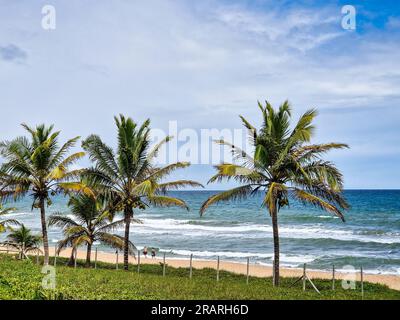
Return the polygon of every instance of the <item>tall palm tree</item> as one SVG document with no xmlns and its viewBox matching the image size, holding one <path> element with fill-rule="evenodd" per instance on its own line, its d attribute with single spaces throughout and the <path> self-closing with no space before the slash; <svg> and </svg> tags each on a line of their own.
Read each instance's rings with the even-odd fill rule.
<svg viewBox="0 0 400 320">
<path fill-rule="evenodd" d="M 265 107 L 259 103 L 263 124 L 258 132 L 255 127 L 241 115 L 241 119 L 244 125 L 249 131 L 250 140 L 255 149 L 252 156 L 235 146 L 222 140 L 216 141 L 220 144 L 231 147 L 235 164 L 227 163 L 216 166 L 217 174 L 212 177 L 209 182 L 234 179 L 243 185 L 233 189 L 214 195 L 207 199 L 200 209 L 201 216 L 210 205 L 223 201 L 242 199 L 261 191 L 265 193 L 262 205 L 267 208 L 272 219 L 274 250 L 274 285 L 279 286 L 279 246 L 278 213 L 281 208 L 289 205 L 289 198 L 294 198 L 305 204 L 310 204 L 331 212 L 339 217 L 344 221 L 342 210 L 349 207 L 342 195 L 343 186 L 341 173 L 332 163 L 322 159 L 323 154 L 330 150 L 335 149 L 348 148 L 344 143 L 313 144 L 309 143 L 314 131 L 313 120 L 317 114 L 317 110 L 310 110 L 303 114 L 292 130 L 290 126 L 291 108 L 287 100 L 276 111 L 267 101 Z"/>
<path fill-rule="evenodd" d="M 3 207 L 0 203 L 0 233 L 2 233 L 11 228 L 12 225 L 20 225 L 20 224 L 17 220 L 13 219 L 8 219 L 2 220 L 1 218 L 6 215 L 11 213 L 11 212 L 15 210 L 15 208 L 3 208 Z"/>
<path fill-rule="evenodd" d="M 58 139 L 60 132 L 53 132 L 53 126 L 40 125 L 33 129 L 26 124 L 22 124 L 23 128 L 29 133 L 30 137 L 18 137 L 11 141 L 7 141 L 0 143 L 0 154 L 6 159 L 0 168 L 0 177 L 2 182 L 2 186 L 0 190 L 0 197 L 4 199 L 12 198 L 16 201 L 27 195 L 33 197 L 32 208 L 40 209 L 42 231 L 44 251 L 44 264 L 47 265 L 49 257 L 48 240 L 46 221 L 46 204 L 51 206 L 51 196 L 66 190 L 81 190 L 85 188 L 79 183 L 70 181 L 78 177 L 82 170 L 69 170 L 69 167 L 79 159 L 84 156 L 84 152 L 80 152 L 68 155 L 69 150 L 75 145 L 79 137 L 69 140 L 59 148 Z"/>
<path fill-rule="evenodd" d="M 124 247 L 124 269 L 128 271 L 128 249 L 130 229 L 130 225 L 136 209 L 145 209 L 148 205 L 163 206 L 178 206 L 189 209 L 183 200 L 165 195 L 167 191 L 187 186 L 202 186 L 198 183 L 190 180 L 182 180 L 163 183 L 159 182 L 176 169 L 188 167 L 191 163 L 179 162 L 162 167 L 158 167 L 153 163 L 162 145 L 170 141 L 171 137 L 167 137 L 162 141 L 150 149 L 150 120 L 146 120 L 140 127 L 130 118 L 121 115 L 115 118 L 118 134 L 118 145 L 116 153 L 96 135 L 89 136 L 82 145 L 89 155 L 95 166 L 87 170 L 85 174 L 90 184 L 94 184 L 109 201 L 109 208 L 111 212 L 122 212 L 125 220 Z"/>
<path fill-rule="evenodd" d="M 109 233 L 113 230 L 124 225 L 124 220 L 112 221 L 112 217 L 102 201 L 89 195 L 81 194 L 70 198 L 68 205 L 74 218 L 59 214 L 51 215 L 48 221 L 49 226 L 62 227 L 65 238 L 58 243 L 58 252 L 69 246 L 75 249 L 84 243 L 87 247 L 86 266 L 90 268 L 92 245 L 97 241 L 105 245 L 122 250 L 124 243 L 124 238 L 118 235 Z M 135 248 L 131 241 L 129 244 L 129 252 L 133 253 Z"/>
<path fill-rule="evenodd" d="M 7 243 L 9 247 L 13 247 L 19 251 L 19 258 L 23 260 L 30 251 L 34 253 L 40 251 L 40 245 L 42 240 L 41 236 L 32 234 L 30 229 L 27 228 L 22 224 L 20 228 L 11 231 L 11 233 L 7 237 L 6 245 Z"/>
</svg>

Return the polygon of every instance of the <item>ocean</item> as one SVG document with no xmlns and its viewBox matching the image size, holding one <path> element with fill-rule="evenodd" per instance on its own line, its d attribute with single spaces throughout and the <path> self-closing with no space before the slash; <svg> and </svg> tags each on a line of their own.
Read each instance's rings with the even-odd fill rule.
<svg viewBox="0 0 400 320">
<path fill-rule="evenodd" d="M 400 274 L 400 190 L 346 190 L 345 195 L 352 208 L 345 213 L 346 223 L 326 212 L 292 201 L 290 206 L 281 210 L 279 214 L 279 220 L 281 244 L 281 265 L 287 267 L 301 267 L 306 262 L 309 269 L 328 270 L 334 264 L 338 270 L 349 265 L 357 269 L 362 266 L 367 273 Z M 190 211 L 177 208 L 150 208 L 136 213 L 136 217 L 142 220 L 143 224 L 134 224 L 131 228 L 131 239 L 139 249 L 145 246 L 157 248 L 158 256 L 165 252 L 168 258 L 186 258 L 192 253 L 195 258 L 216 259 L 219 255 L 221 260 L 243 262 L 248 258 L 253 263 L 268 265 L 272 264 L 273 248 L 271 221 L 267 210 L 261 207 L 262 197 L 261 192 L 245 201 L 224 203 L 211 207 L 201 218 L 198 211 L 201 205 L 214 191 L 178 191 L 171 194 L 185 200 L 190 207 Z M 15 204 L 8 204 L 18 209 L 9 216 L 19 220 L 35 232 L 40 232 L 40 218 L 38 210 L 31 211 L 31 199 L 27 198 Z M 53 205 L 48 208 L 48 215 L 57 212 L 68 214 L 67 199 L 61 196 L 53 198 Z M 50 245 L 54 245 L 63 236 L 58 228 L 49 228 Z M 99 245 L 99 250 L 112 250 Z M 122 230 L 116 231 L 122 235 Z M 5 239 L 3 233 L 0 238 Z"/>
</svg>

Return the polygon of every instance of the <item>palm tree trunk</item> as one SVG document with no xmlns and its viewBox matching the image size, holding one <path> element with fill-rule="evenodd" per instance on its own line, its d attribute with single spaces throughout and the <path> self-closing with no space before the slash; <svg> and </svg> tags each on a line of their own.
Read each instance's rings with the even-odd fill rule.
<svg viewBox="0 0 400 320">
<path fill-rule="evenodd" d="M 90 267 L 91 261 L 91 251 L 92 245 L 93 244 L 89 243 L 87 245 L 87 252 L 86 263 L 86 267 Z"/>
<path fill-rule="evenodd" d="M 47 227 L 46 223 L 45 206 L 45 200 L 44 198 L 40 198 L 40 207 L 41 221 L 42 233 L 44 252 L 44 265 L 48 265 L 49 261 L 49 247 L 48 242 Z"/>
<path fill-rule="evenodd" d="M 130 226 L 131 218 L 133 214 L 132 209 L 130 208 L 125 211 L 125 225 L 124 244 L 124 270 L 128 270 L 129 266 L 129 240 Z"/>
<path fill-rule="evenodd" d="M 67 266 L 74 266 L 75 254 L 75 248 L 72 248 L 70 257 L 68 261 Z"/>
<path fill-rule="evenodd" d="M 279 280 L 280 275 L 279 271 L 280 259 L 279 238 L 278 223 L 278 215 L 277 208 L 275 205 L 275 210 L 271 213 L 272 219 L 273 236 L 274 248 L 274 266 L 273 270 L 274 274 L 274 286 L 279 286 Z"/>
</svg>

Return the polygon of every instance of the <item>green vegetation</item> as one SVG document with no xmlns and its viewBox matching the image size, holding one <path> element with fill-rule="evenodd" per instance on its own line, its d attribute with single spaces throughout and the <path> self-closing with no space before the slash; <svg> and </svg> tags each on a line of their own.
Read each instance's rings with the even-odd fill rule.
<svg viewBox="0 0 400 320">
<path fill-rule="evenodd" d="M 290 104 L 286 100 L 276 111 L 267 101 L 265 107 L 258 103 L 262 114 L 262 125 L 259 131 L 243 117 L 241 119 L 244 125 L 249 131 L 249 138 L 254 148 L 254 154 L 250 155 L 228 142 L 221 140 L 217 142 L 231 148 L 236 164 L 223 164 L 216 166 L 217 174 L 212 177 L 209 182 L 218 182 L 233 179 L 243 184 L 243 185 L 212 196 L 203 204 L 200 211 L 202 215 L 210 205 L 220 202 L 245 198 L 262 189 L 265 193 L 262 205 L 267 209 L 272 221 L 274 252 L 274 285 L 279 286 L 279 263 L 280 255 L 278 223 L 278 213 L 281 208 L 289 205 L 289 199 L 294 198 L 306 204 L 310 204 L 332 213 L 345 220 L 341 211 L 349 207 L 342 195 L 343 185 L 342 175 L 335 165 L 322 159 L 323 155 L 330 150 L 348 148 L 346 144 L 339 143 L 317 144 L 309 144 L 315 128 L 313 122 L 317 114 L 316 110 L 312 109 L 303 114 L 292 130 L 290 126 L 291 110 Z"/>
<path fill-rule="evenodd" d="M 124 238 L 118 235 L 109 233 L 124 224 L 124 220 L 113 221 L 113 217 L 100 199 L 100 197 L 94 198 L 90 195 L 80 194 L 75 196 L 71 196 L 68 205 L 71 211 L 72 218 L 65 215 L 58 214 L 50 215 L 48 223 L 49 226 L 56 226 L 63 229 L 64 238 L 58 242 L 58 253 L 62 250 L 68 247 L 72 247 L 74 252 L 80 245 L 86 245 L 87 256 L 85 265 L 90 266 L 91 253 L 92 249 L 92 244 L 97 241 L 104 245 L 123 250 Z M 134 247 L 133 243 L 129 242 L 129 253 L 134 255 Z"/>
<path fill-rule="evenodd" d="M 4 242 L 10 247 L 16 249 L 19 253 L 19 258 L 24 259 L 28 253 L 36 253 L 41 251 L 39 247 L 42 241 L 41 235 L 36 235 L 32 234 L 30 229 L 27 228 L 22 224 L 20 228 L 11 231 L 7 236 L 8 241 Z"/>
<path fill-rule="evenodd" d="M 1 219 L 5 216 L 11 213 L 15 210 L 17 209 L 13 208 L 3 208 L 2 204 L 0 202 L 0 233 L 6 232 L 8 230 L 12 230 L 12 225 L 20 225 L 20 224 L 17 220 L 13 219 Z"/>
<path fill-rule="evenodd" d="M 134 210 L 143 210 L 150 205 L 163 207 L 178 206 L 189 209 L 183 200 L 165 195 L 166 191 L 178 189 L 188 186 L 202 186 L 193 180 L 183 180 L 161 183 L 166 178 L 175 170 L 188 167 L 191 163 L 185 162 L 178 162 L 162 167 L 158 167 L 154 163 L 161 147 L 172 139 L 168 136 L 150 150 L 150 120 L 146 121 L 139 127 L 132 119 L 121 116 L 115 119 L 118 131 L 118 145 L 116 153 L 96 135 L 89 136 L 82 144 L 83 149 L 87 152 L 95 167 L 87 169 L 84 174 L 89 186 L 104 196 L 108 202 L 109 212 L 114 213 L 118 212 L 123 213 L 125 223 L 124 242 L 124 270 L 128 269 L 130 223 L 137 222 L 134 218 Z"/>
<path fill-rule="evenodd" d="M 2 201 L 13 199 L 17 200 L 29 195 L 33 198 L 32 208 L 40 209 L 43 242 L 45 261 L 47 265 L 49 254 L 46 218 L 46 205 L 51 205 L 51 196 L 69 190 L 82 190 L 83 186 L 79 183 L 70 181 L 81 175 L 82 170 L 68 170 L 75 162 L 83 157 L 84 153 L 80 152 L 68 155 L 69 151 L 79 139 L 79 137 L 73 138 L 60 147 L 58 139 L 60 132 L 53 132 L 53 126 L 38 125 L 35 129 L 23 124 L 23 128 L 28 132 L 29 137 L 18 137 L 10 141 L 5 141 L 0 143 L 0 155 L 4 158 L 4 162 L 0 168 L 0 179 L 1 183 L 0 194 Z"/>
<path fill-rule="evenodd" d="M 167 266 L 167 276 L 162 278 L 162 267 L 158 265 L 141 265 L 141 274 L 137 274 L 135 266 L 130 267 L 130 271 L 115 270 L 115 265 L 102 263 L 97 264 L 98 269 L 83 268 L 85 261 L 78 261 L 78 269 L 64 266 L 68 259 L 57 258 L 57 283 L 55 292 L 42 289 L 41 284 L 44 275 L 40 273 L 41 267 L 30 261 L 24 260 L 16 260 L 13 256 L 0 255 L 0 299 L 136 299 L 202 299 L 207 300 L 230 299 L 361 299 L 360 284 L 357 282 L 357 290 L 343 290 L 338 283 L 337 290 L 331 291 L 331 282 L 327 280 L 314 280 L 317 286 L 321 291 L 321 296 L 308 286 L 307 291 L 303 293 L 301 283 L 295 287 L 290 287 L 294 280 L 289 278 L 282 278 L 280 287 L 273 287 L 271 278 L 257 278 L 251 277 L 247 286 L 245 276 L 224 272 L 220 273 L 220 282 L 216 283 L 216 271 L 211 269 L 194 269 L 192 279 L 188 279 L 189 271 L 185 268 L 175 269 Z M 364 283 L 365 299 L 400 299 L 400 292 L 389 289 L 382 285 Z"/>
</svg>

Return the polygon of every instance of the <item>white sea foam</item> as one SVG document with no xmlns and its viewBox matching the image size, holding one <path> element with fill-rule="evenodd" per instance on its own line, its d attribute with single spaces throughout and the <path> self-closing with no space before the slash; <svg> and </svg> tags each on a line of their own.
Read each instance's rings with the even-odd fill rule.
<svg viewBox="0 0 400 320">
<path fill-rule="evenodd" d="M 253 239 L 264 239 L 271 236 L 272 232 L 272 226 L 265 224 L 256 224 L 246 223 L 238 225 L 226 224 L 228 225 L 212 225 L 213 221 L 207 220 L 201 220 L 201 223 L 193 223 L 193 220 L 175 219 L 167 218 L 165 219 L 141 217 L 143 224 L 135 224 L 131 226 L 131 231 L 132 235 L 137 234 L 147 235 L 151 234 L 158 235 L 174 235 L 181 238 L 182 237 L 200 238 L 204 237 L 225 238 L 239 237 Z M 367 234 L 363 234 L 362 231 L 338 229 L 332 229 L 322 224 L 311 224 L 307 225 L 281 226 L 279 230 L 281 239 L 328 239 L 344 241 L 355 241 L 367 243 L 395 244 L 400 242 L 400 234 L 398 233 Z M 125 228 L 121 227 L 116 231 L 123 232 Z M 72 214 L 67 216 L 73 218 Z"/>
<path fill-rule="evenodd" d="M 146 234 L 150 233 L 161 234 L 170 233 L 168 234 L 189 235 L 192 237 L 199 237 L 207 235 L 215 237 L 225 236 L 230 237 L 234 234 L 242 234 L 246 236 L 251 233 L 251 237 L 258 237 L 263 238 L 268 234 L 272 234 L 272 228 L 270 225 L 256 224 L 250 224 L 218 226 L 208 224 L 202 221 L 205 224 L 192 224 L 190 220 L 166 219 L 151 219 L 145 218 L 142 225 L 134 225 L 135 232 Z M 352 230 L 330 229 L 319 224 L 315 224 L 307 226 L 304 225 L 280 227 L 280 234 L 282 238 L 307 239 L 330 239 L 346 241 L 373 242 L 386 244 L 400 243 L 400 236 L 393 234 L 369 235 L 357 234 Z"/>
<path fill-rule="evenodd" d="M 373 274 L 380 275 L 378 274 L 387 275 L 400 275 L 400 268 L 390 268 L 386 269 L 379 268 L 375 269 L 365 269 L 362 271 L 366 274 Z M 356 274 L 358 277 L 360 273 L 360 269 L 355 268 L 354 271 L 350 271 L 349 269 L 338 269 L 335 271 L 342 273 L 352 274 Z"/>
<path fill-rule="evenodd" d="M 265 224 L 254 224 L 246 223 L 238 225 L 212 225 L 213 222 L 209 220 L 201 220 L 201 223 L 193 223 L 193 220 L 177 219 L 167 218 L 163 219 L 158 215 L 154 215 L 158 218 L 149 218 L 146 214 L 146 218 L 141 218 L 143 224 L 138 224 L 132 225 L 132 233 L 141 234 L 175 234 L 179 236 L 201 237 L 210 236 L 217 238 L 225 237 L 240 236 L 251 238 L 264 238 L 272 234 L 272 226 Z M 353 230 L 331 229 L 321 224 L 311 224 L 309 225 L 285 226 L 281 226 L 279 231 L 281 238 L 304 239 L 329 239 L 345 241 L 374 242 L 373 243 L 391 244 L 400 243 L 400 235 L 397 233 L 385 233 L 377 235 L 370 235 L 362 234 Z M 124 230 L 122 226 L 117 231 L 121 232 Z M 23 215 L 26 213 L 16 213 L 16 215 Z M 331 218 L 328 216 L 319 216 L 326 218 Z M 72 214 L 66 216 L 73 218 Z"/>
<path fill-rule="evenodd" d="M 228 259 L 232 258 L 237 259 L 254 259 L 258 264 L 267 265 L 271 265 L 273 256 L 273 253 L 266 253 L 244 252 L 220 251 L 204 251 L 178 250 L 175 249 L 171 250 L 164 249 L 160 249 L 160 252 L 164 252 L 175 256 L 184 257 L 189 257 L 192 253 L 194 258 L 214 258 L 219 257 L 223 259 L 227 258 Z M 280 260 L 283 266 L 297 266 L 303 263 L 309 263 L 313 261 L 318 257 L 310 255 L 292 255 L 280 254 Z M 266 262 L 259 261 L 264 259 Z"/>
<path fill-rule="evenodd" d="M 235 223 L 226 218 L 227 221 L 208 219 L 187 219 L 187 216 L 177 216 L 173 218 L 165 218 L 159 214 L 142 214 L 138 216 L 144 223 L 131 225 L 132 241 L 142 244 L 171 246 L 172 250 L 164 249 L 159 250 L 167 253 L 170 258 L 179 258 L 188 257 L 192 252 L 195 258 L 214 259 L 219 256 L 226 261 L 239 261 L 244 262 L 247 257 L 253 262 L 270 266 L 272 261 L 272 253 L 265 253 L 273 249 L 269 246 L 260 246 L 267 238 L 271 242 L 272 232 L 271 224 L 263 223 Z M 311 242 L 299 242 L 302 246 L 299 250 L 289 250 L 285 252 L 304 252 L 304 255 L 281 255 L 281 265 L 287 267 L 298 267 L 304 263 L 313 263 L 317 265 L 325 258 L 333 259 L 345 257 L 372 259 L 400 259 L 398 245 L 388 247 L 387 244 L 400 244 L 400 233 L 387 230 L 378 231 L 373 225 L 374 221 L 365 227 L 356 228 L 352 225 L 340 224 L 333 225 L 335 217 L 320 214 L 319 219 L 313 219 L 314 223 L 300 223 L 296 225 L 283 223 L 280 227 L 280 237 L 284 241 L 291 239 L 290 246 L 297 246 L 297 239 L 309 239 Z M 10 214 L 36 231 L 40 229 L 40 219 L 36 212 L 14 212 Z M 365 273 L 388 274 L 400 274 L 400 268 L 396 266 L 398 262 L 393 261 L 386 265 L 379 266 L 374 270 L 366 267 Z M 324 246 L 332 240 L 344 241 L 343 245 L 337 245 L 338 250 L 324 251 Z M 62 235 L 59 229 L 53 227 L 49 233 L 51 243 L 55 243 Z M 326 239 L 320 246 L 310 240 Z M 347 245 L 346 241 L 354 241 L 361 242 Z M 233 247 L 225 245 L 237 242 L 237 246 Z M 360 247 L 360 251 L 352 251 L 354 247 Z M 382 244 L 382 250 L 378 248 L 375 244 Z M 122 234 L 124 227 L 116 231 Z M 311 247 L 303 247 L 309 244 Z M 214 252 L 206 249 L 216 250 Z M 242 242 L 244 246 L 239 246 Z M 364 247 L 362 243 L 367 243 Z M 190 251 L 191 247 L 195 251 Z"/>
<path fill-rule="evenodd" d="M 5 216 L 7 217 L 20 217 L 31 216 L 35 214 L 34 212 L 14 212 L 12 211 Z"/>
<path fill-rule="evenodd" d="M 172 250 L 160 249 L 160 252 L 164 252 L 169 253 L 174 255 L 185 256 L 189 256 L 193 253 L 193 256 L 202 257 L 218 257 L 216 256 L 231 258 L 254 258 L 269 259 L 274 255 L 272 254 L 253 253 L 247 252 L 243 252 L 221 251 L 216 252 L 208 251 L 196 251 L 184 250 L 174 249 Z"/>
<path fill-rule="evenodd" d="M 309 263 L 315 260 L 318 257 L 311 255 L 289 255 L 281 254 L 280 257 L 280 261 L 284 263 Z"/>
<path fill-rule="evenodd" d="M 339 219 L 339 217 L 331 215 L 319 215 L 321 216 L 317 216 L 318 218 L 327 219 Z"/>
</svg>

